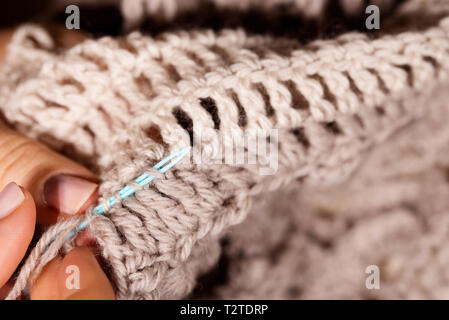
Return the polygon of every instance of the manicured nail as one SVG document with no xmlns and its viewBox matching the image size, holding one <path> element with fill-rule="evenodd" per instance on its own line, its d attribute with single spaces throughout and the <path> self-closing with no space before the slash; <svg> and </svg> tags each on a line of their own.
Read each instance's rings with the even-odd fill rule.
<svg viewBox="0 0 449 320">
<path fill-rule="evenodd" d="M 60 174 L 52 177 L 45 182 L 43 192 L 44 199 L 47 205 L 56 209 L 64 213 L 73 215 L 78 213 L 81 208 L 97 189 L 97 184 L 81 178 L 69 175 Z"/>
<path fill-rule="evenodd" d="M 25 197 L 22 191 L 19 186 L 15 183 L 11 181 L 0 193 L 0 219 L 4 218 L 10 214 L 24 201 Z"/>
</svg>

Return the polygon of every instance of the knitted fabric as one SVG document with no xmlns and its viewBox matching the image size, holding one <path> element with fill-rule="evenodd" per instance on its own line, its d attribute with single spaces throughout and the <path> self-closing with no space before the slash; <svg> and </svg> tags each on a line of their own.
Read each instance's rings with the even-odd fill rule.
<svg viewBox="0 0 449 320">
<path fill-rule="evenodd" d="M 229 230 L 223 238 L 222 243 L 223 250 L 216 268 L 200 279 L 201 284 L 192 297 L 200 298 L 265 299 L 447 299 L 449 286 L 446 270 L 449 262 L 449 253 L 446 245 L 448 237 L 447 230 L 449 206 L 448 159 L 449 132 L 447 128 L 447 85 L 433 92 L 431 97 L 407 102 L 413 104 L 424 103 L 433 110 L 414 124 L 410 124 L 393 137 L 367 154 L 362 165 L 345 183 L 329 188 L 306 186 L 301 182 L 294 182 L 289 187 L 258 198 L 244 223 Z M 370 265 L 377 265 L 380 271 L 380 290 L 368 290 L 365 286 L 367 275 L 364 270 Z"/>
<path fill-rule="evenodd" d="M 428 180 L 416 177 L 413 183 L 400 183 L 401 171 L 414 170 L 398 148 L 404 143 L 412 145 L 420 138 L 419 153 L 429 157 L 414 157 L 420 170 L 435 171 L 434 165 L 441 160 L 437 150 L 447 141 L 447 131 L 441 123 L 447 116 L 441 96 L 449 76 L 449 2 L 410 0 L 397 9 L 380 33 L 374 37 L 352 31 L 331 40 L 317 40 L 304 45 L 294 39 L 249 35 L 242 30 L 226 30 L 215 33 L 209 30 L 169 32 L 154 38 L 134 32 L 124 37 L 87 40 L 69 50 L 61 51 L 49 34 L 37 26 L 23 26 L 14 35 L 7 60 L 0 74 L 0 107 L 7 121 L 19 131 L 77 159 L 93 168 L 102 180 L 100 194 L 107 197 L 170 153 L 188 145 L 207 156 L 219 147 L 215 138 L 198 145 L 194 143 L 207 128 L 230 132 L 278 130 L 278 168 L 275 175 L 260 175 L 260 166 L 199 163 L 187 159 L 109 212 L 106 216 L 88 216 L 90 232 L 98 242 L 105 268 L 113 283 L 118 299 L 183 298 L 191 292 L 198 276 L 213 268 L 220 255 L 220 239 L 226 237 L 225 255 L 238 255 L 228 286 L 217 287 L 213 294 L 222 297 L 254 297 L 258 289 L 261 297 L 326 297 L 362 297 L 364 263 L 385 258 L 387 250 L 378 250 L 374 256 L 362 253 L 383 241 L 398 239 L 393 250 L 405 259 L 414 252 L 407 235 L 420 233 L 419 220 L 402 200 L 413 200 Z M 20 295 L 32 273 L 36 274 L 61 249 L 66 252 L 73 244 L 64 245 L 62 239 L 80 220 L 76 218 L 58 223 L 44 235 L 22 269 L 10 298 Z M 289 203 L 301 213 L 275 206 L 271 212 L 256 212 L 230 236 L 228 228 L 245 221 L 254 197 L 293 184 L 301 184 L 299 191 L 288 191 L 297 198 Z M 344 212 L 327 224 L 315 212 L 328 214 L 328 210 L 315 210 L 335 195 L 343 204 L 330 212 Z M 434 195 L 435 221 L 444 220 L 446 186 Z M 405 23 L 418 13 L 426 17 L 425 24 L 411 25 L 412 31 L 402 31 Z M 430 253 L 433 244 L 445 236 L 443 231 L 418 243 Z M 402 127 L 411 132 L 403 138 L 386 140 Z M 370 191 L 377 186 L 393 190 L 371 198 Z M 390 289 L 386 296 L 408 295 L 406 290 Z M 343 276 L 331 280 L 334 268 L 345 270 Z M 321 268 L 309 267 L 322 258 L 329 262 Z M 391 155 L 400 156 L 406 165 L 395 164 Z M 60 235 L 47 251 L 43 250 L 51 238 Z M 409 273 L 404 275 L 404 287 L 413 282 Z M 424 252 L 414 265 L 415 269 L 426 260 Z M 373 212 L 378 210 L 388 217 L 380 221 Z M 263 240 L 257 241 L 257 225 L 261 226 Z M 271 252 L 274 265 L 261 257 Z M 440 222 L 430 223 L 430 228 L 441 228 Z M 350 268 L 343 267 L 351 261 L 358 261 Z M 424 126 L 409 127 L 416 120 Z M 372 155 L 372 161 L 365 161 L 368 154 Z M 434 181 L 442 181 L 436 172 Z M 355 244 L 358 250 L 346 249 Z M 439 122 L 441 130 L 434 134 Z M 383 142 L 377 151 L 370 151 Z M 380 228 L 383 237 L 376 237 Z M 254 285 L 261 282 L 263 290 Z M 360 277 L 350 277 L 357 271 Z"/>
</svg>

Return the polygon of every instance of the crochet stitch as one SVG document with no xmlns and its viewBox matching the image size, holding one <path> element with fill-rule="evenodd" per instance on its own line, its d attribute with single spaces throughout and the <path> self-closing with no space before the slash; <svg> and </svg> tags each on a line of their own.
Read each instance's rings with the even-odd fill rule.
<svg viewBox="0 0 449 320">
<path fill-rule="evenodd" d="M 241 30 L 201 30 L 168 32 L 154 38 L 137 32 L 118 38 L 105 37 L 97 40 L 88 40 L 62 53 L 49 34 L 37 25 L 22 26 L 14 35 L 6 62 L 0 74 L 0 107 L 6 119 L 19 131 L 44 142 L 53 148 L 77 156 L 80 161 L 89 160 L 101 178 L 100 195 L 109 196 L 170 153 L 190 145 L 206 155 L 220 147 L 214 139 L 199 146 L 195 143 L 206 129 L 224 132 L 263 131 L 278 130 L 279 167 L 275 176 L 260 176 L 258 165 L 201 164 L 185 160 L 113 209 L 105 216 L 88 216 L 90 232 L 97 241 L 119 299 L 183 298 L 191 292 L 199 275 L 212 268 L 220 255 L 219 243 L 230 227 L 245 221 L 254 197 L 280 188 L 298 180 L 305 185 L 322 187 L 342 183 L 360 166 L 369 150 L 387 139 L 400 129 L 431 112 L 426 104 L 413 102 L 428 97 L 449 78 L 449 1 L 408 0 L 390 18 L 388 28 L 374 37 L 363 33 L 349 32 L 330 40 L 316 40 L 304 45 L 293 39 L 248 34 Z M 17 298 L 23 291 L 32 273 L 34 277 L 61 250 L 68 252 L 74 243 L 64 245 L 62 239 L 81 221 L 78 217 L 57 223 L 45 233 L 23 267 L 8 298 Z M 402 32 L 401 23 L 420 11 L 429 15 L 433 25 Z M 325 1 L 317 1 L 317 7 L 310 7 L 310 16 L 317 16 Z M 55 235 L 56 239 L 45 253 L 43 249 Z M 169 19 L 176 13 L 175 9 L 166 10 Z M 295 1 L 301 12 L 304 1 Z M 133 14 L 140 20 L 143 14 Z"/>
</svg>

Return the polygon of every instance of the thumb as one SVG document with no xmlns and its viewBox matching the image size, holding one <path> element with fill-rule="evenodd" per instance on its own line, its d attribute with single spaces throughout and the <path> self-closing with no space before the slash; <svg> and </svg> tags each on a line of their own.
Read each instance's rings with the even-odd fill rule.
<svg viewBox="0 0 449 320">
<path fill-rule="evenodd" d="M 29 192 L 12 182 L 5 187 L 0 193 L 0 285 L 0 289 L 7 282 L 24 256 L 32 239 L 35 227 L 36 213 L 34 202 Z"/>
<path fill-rule="evenodd" d="M 38 142 L 23 136 L 0 125 L 0 189 L 12 181 L 28 189 L 36 203 L 37 211 L 37 221 L 42 224 L 52 224 L 56 222 L 59 213 L 71 215 L 78 214 L 95 202 L 97 189 L 96 178 L 90 171 L 78 164 L 54 152 Z"/>
</svg>

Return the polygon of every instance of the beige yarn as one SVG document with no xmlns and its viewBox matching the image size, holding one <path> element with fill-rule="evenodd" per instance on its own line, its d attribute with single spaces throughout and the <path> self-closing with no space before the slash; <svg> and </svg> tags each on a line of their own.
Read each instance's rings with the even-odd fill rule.
<svg viewBox="0 0 449 320">
<path fill-rule="evenodd" d="M 447 178 L 449 163 L 448 151 L 449 141 L 447 94 L 449 86 L 447 84 L 424 96 L 411 96 L 405 103 L 416 105 L 425 104 L 430 112 L 415 122 L 409 124 L 381 145 L 366 154 L 361 166 L 351 176 L 348 181 L 333 187 L 308 186 L 301 182 L 294 182 L 287 188 L 257 198 L 246 220 L 241 224 L 229 229 L 224 237 L 222 253 L 217 267 L 207 274 L 215 277 L 212 284 L 207 284 L 210 280 L 201 279 L 198 288 L 192 298 L 225 299 L 447 299 L 449 290 L 447 234 L 449 201 L 449 184 Z M 364 270 L 370 265 L 377 265 L 380 269 L 380 290 L 368 290 L 365 286 L 367 275 Z"/>
<path fill-rule="evenodd" d="M 409 103 L 411 97 L 428 97 L 436 87 L 448 80 L 449 64 L 449 3 L 445 1 L 428 1 L 410 0 L 389 20 L 391 33 L 372 38 L 365 34 L 349 33 L 332 40 L 318 40 L 302 46 L 298 41 L 264 36 L 248 36 L 241 30 L 173 32 L 154 38 L 136 33 L 117 39 L 107 37 L 97 40 L 88 40 L 65 52 L 59 52 L 50 36 L 38 26 L 24 26 L 17 31 L 10 46 L 7 62 L 0 75 L 0 107 L 6 118 L 16 129 L 53 147 L 93 163 L 103 181 L 100 191 L 106 198 L 166 155 L 189 144 L 205 129 L 236 130 L 279 129 L 279 169 L 276 176 L 260 176 L 254 166 L 200 165 L 185 160 L 149 187 L 141 190 L 107 215 L 91 218 L 89 230 L 97 240 L 119 299 L 182 298 L 192 291 L 197 276 L 211 268 L 216 263 L 219 253 L 218 240 L 230 226 L 241 223 L 247 216 L 253 196 L 276 189 L 298 179 L 312 186 L 334 185 L 345 180 L 360 164 L 369 148 L 385 140 L 400 128 L 432 111 L 424 104 Z M 60 238 L 43 254 L 44 242 L 60 231 L 65 235 L 78 221 L 68 220 L 57 225 L 43 237 L 26 262 L 9 297 L 16 298 L 23 290 L 31 272 L 36 272 L 62 248 Z M 435 18 L 431 27 L 394 34 L 395 20 L 423 11 Z M 217 147 L 203 144 L 202 148 Z M 185 130 L 180 138 L 179 128 Z"/>
</svg>

